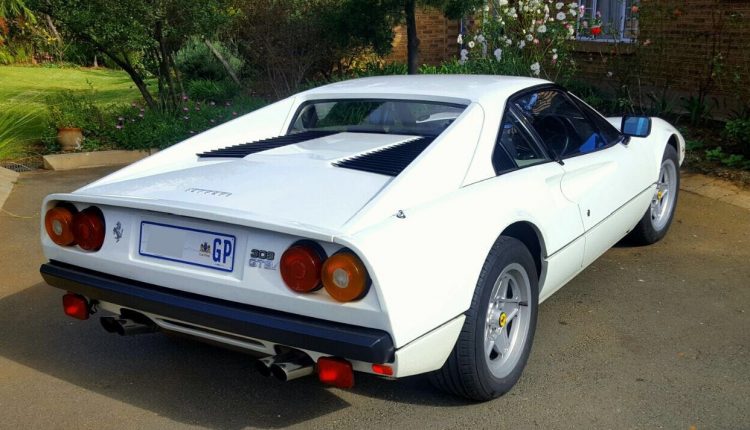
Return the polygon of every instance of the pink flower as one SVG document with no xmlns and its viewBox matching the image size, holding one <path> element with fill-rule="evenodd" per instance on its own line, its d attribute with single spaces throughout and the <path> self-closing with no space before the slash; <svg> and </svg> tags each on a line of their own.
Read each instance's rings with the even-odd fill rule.
<svg viewBox="0 0 750 430">
<path fill-rule="evenodd" d="M 131 105 L 131 107 L 136 108 L 134 107 L 138 107 L 137 106 L 135 102 L 132 102 Z"/>
<path fill-rule="evenodd" d="M 643 43 L 644 46 L 647 46 L 651 44 L 651 40 L 650 39 L 646 39 Z"/>
<path fill-rule="evenodd" d="M 232 116 L 237 116 L 237 112 L 232 112 Z"/>
<path fill-rule="evenodd" d="M 139 113 L 138 116 L 138 117 L 143 118 L 144 118 L 144 114 L 143 113 Z"/>
<path fill-rule="evenodd" d="M 537 38 L 533 39 L 533 43 L 537 45 L 539 44 L 539 39 L 535 39 Z"/>
<path fill-rule="evenodd" d="M 210 104 L 210 106 L 215 106 L 216 103 L 213 101 L 211 101 Z"/>
<path fill-rule="evenodd" d="M 640 8 L 636 5 L 633 5 L 631 8 L 631 12 L 634 13 L 638 13 L 639 9 Z"/>
<path fill-rule="evenodd" d="M 195 111 L 200 111 L 201 110 L 199 106 L 196 106 L 195 109 Z"/>
<path fill-rule="evenodd" d="M 188 112 L 189 110 L 189 108 L 188 107 L 184 107 L 183 110 L 184 112 Z"/>
<path fill-rule="evenodd" d="M 182 96 L 182 100 L 185 101 L 189 100 L 188 99 L 188 96 L 184 94 Z"/>
<path fill-rule="evenodd" d="M 121 124 L 117 124 L 116 127 L 116 129 L 122 129 L 123 127 L 123 125 Z"/>
<path fill-rule="evenodd" d="M 185 120 L 189 120 L 189 115 L 188 117 L 187 115 L 182 118 Z"/>
</svg>

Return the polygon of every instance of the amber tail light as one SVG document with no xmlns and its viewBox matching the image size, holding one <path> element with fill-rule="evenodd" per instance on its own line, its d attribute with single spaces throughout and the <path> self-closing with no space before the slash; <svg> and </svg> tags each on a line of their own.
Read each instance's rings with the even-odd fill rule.
<svg viewBox="0 0 750 430">
<path fill-rule="evenodd" d="M 331 297 L 340 302 L 347 302 L 357 300 L 365 296 L 369 288 L 370 280 L 367 270 L 361 260 L 354 254 L 350 251 L 346 250 L 337 253 L 327 259 L 323 265 L 321 276 L 323 286 Z"/>
</svg>

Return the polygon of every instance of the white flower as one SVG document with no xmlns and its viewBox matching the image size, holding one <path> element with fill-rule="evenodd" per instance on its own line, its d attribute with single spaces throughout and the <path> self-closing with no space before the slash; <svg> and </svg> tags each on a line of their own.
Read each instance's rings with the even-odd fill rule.
<svg viewBox="0 0 750 430">
<path fill-rule="evenodd" d="M 462 49 L 460 52 L 460 56 L 459 63 L 462 65 L 467 61 L 468 57 L 468 50 L 466 49 Z"/>
<path fill-rule="evenodd" d="M 553 54 L 552 59 L 553 60 L 557 60 L 558 58 L 558 54 L 554 53 L 556 54 Z"/>
<path fill-rule="evenodd" d="M 468 42 L 468 46 L 470 49 L 474 48 L 475 44 L 475 42 L 474 41 L 470 41 Z"/>
<path fill-rule="evenodd" d="M 499 61 L 500 61 L 502 57 L 502 49 L 498 48 L 493 53 L 498 62 Z"/>
<path fill-rule="evenodd" d="M 552 51 L 553 53 L 557 53 L 557 48 L 553 48 Z"/>
<path fill-rule="evenodd" d="M 530 66 L 530 68 L 531 70 L 534 75 L 537 76 L 540 74 L 540 65 L 537 61 Z"/>
<path fill-rule="evenodd" d="M 512 40 L 511 38 L 507 38 L 505 41 L 506 45 L 509 46 L 512 44 Z"/>
<path fill-rule="evenodd" d="M 518 44 L 518 48 L 521 49 L 523 49 L 524 48 L 526 44 L 524 40 L 521 40 Z"/>
<path fill-rule="evenodd" d="M 556 19 L 560 21 L 561 21 L 565 20 L 566 16 L 564 12 L 559 12 L 558 14 L 557 12 Z"/>
<path fill-rule="evenodd" d="M 461 57 L 467 57 L 469 52 L 467 49 L 462 49 L 460 52 Z"/>
<path fill-rule="evenodd" d="M 576 10 L 575 9 L 571 9 L 569 12 L 571 16 L 575 17 L 577 14 Z"/>
<path fill-rule="evenodd" d="M 531 34 L 527 34 L 526 36 L 526 40 L 528 41 L 532 41 L 533 39 L 533 35 Z"/>
<path fill-rule="evenodd" d="M 564 5 L 564 3 L 562 2 L 557 2 L 555 6 L 557 10 L 563 9 L 562 8 Z"/>
<path fill-rule="evenodd" d="M 484 36 L 480 34 L 481 35 L 476 36 L 475 39 L 477 42 L 482 44 L 485 43 L 486 40 Z"/>
<path fill-rule="evenodd" d="M 507 6 L 508 4 L 508 0 L 499 0 L 498 3 L 499 6 Z"/>
<path fill-rule="evenodd" d="M 578 4 L 574 2 L 575 3 L 572 3 L 568 6 L 571 8 L 577 8 L 578 6 Z"/>
<path fill-rule="evenodd" d="M 540 25 L 537 30 L 538 33 L 545 33 L 547 30 L 546 26 L 544 25 Z"/>
<path fill-rule="evenodd" d="M 607 77 L 611 77 L 613 76 L 613 72 L 609 71 L 607 73 Z"/>
<path fill-rule="evenodd" d="M 463 37 L 460 33 L 457 38 L 457 43 L 460 44 L 458 45 L 463 44 Z"/>
<path fill-rule="evenodd" d="M 511 16 L 516 15 L 516 8 L 514 7 L 510 7 L 512 8 L 508 9 L 507 14 Z"/>
</svg>

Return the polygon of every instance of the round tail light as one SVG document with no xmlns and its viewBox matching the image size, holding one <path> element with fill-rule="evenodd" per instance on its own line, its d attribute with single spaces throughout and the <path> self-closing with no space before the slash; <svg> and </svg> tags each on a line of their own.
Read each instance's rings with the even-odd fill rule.
<svg viewBox="0 0 750 430">
<path fill-rule="evenodd" d="M 282 279 L 289 288 L 296 292 L 305 293 L 315 291 L 322 287 L 320 276 L 322 266 L 325 255 L 317 244 L 300 243 L 291 246 L 283 254 L 280 261 L 280 271 Z"/>
<path fill-rule="evenodd" d="M 326 260 L 323 266 L 321 277 L 324 286 L 329 295 L 339 302 L 347 302 L 357 300 L 363 297 L 367 292 L 370 281 L 366 268 L 360 259 L 354 254 L 349 251 L 345 251 L 335 254 Z"/>
<path fill-rule="evenodd" d="M 56 244 L 62 246 L 69 246 L 75 244 L 75 238 L 72 227 L 75 214 L 75 207 L 58 206 L 49 210 L 45 215 L 45 230 L 52 241 Z"/>
<path fill-rule="evenodd" d="M 102 212 L 96 207 L 92 206 L 75 215 L 73 219 L 73 224 L 72 228 L 75 239 L 78 245 L 83 249 L 89 251 L 95 251 L 100 249 L 104 240 L 106 231 L 104 218 Z"/>
</svg>

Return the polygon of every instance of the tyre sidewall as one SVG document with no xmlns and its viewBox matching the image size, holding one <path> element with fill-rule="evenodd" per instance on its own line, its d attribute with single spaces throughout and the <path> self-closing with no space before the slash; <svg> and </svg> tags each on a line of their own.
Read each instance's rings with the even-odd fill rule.
<svg viewBox="0 0 750 430">
<path fill-rule="evenodd" d="M 474 345 L 478 378 L 486 393 L 492 397 L 496 397 L 510 390 L 520 378 L 530 353 L 535 331 L 538 311 L 538 278 L 534 261 L 526 247 L 519 241 L 514 239 L 506 246 L 502 247 L 494 257 L 494 261 L 486 263 L 491 264 L 490 269 L 477 286 L 478 300 L 472 316 L 474 320 Z M 528 307 L 531 313 L 528 334 L 523 346 L 523 351 L 512 371 L 506 376 L 502 378 L 495 377 L 490 370 L 485 357 L 484 344 L 484 336 L 485 322 L 491 294 L 496 280 L 505 268 L 512 263 L 518 263 L 525 269 L 529 278 L 531 295 L 529 299 Z"/>
</svg>

